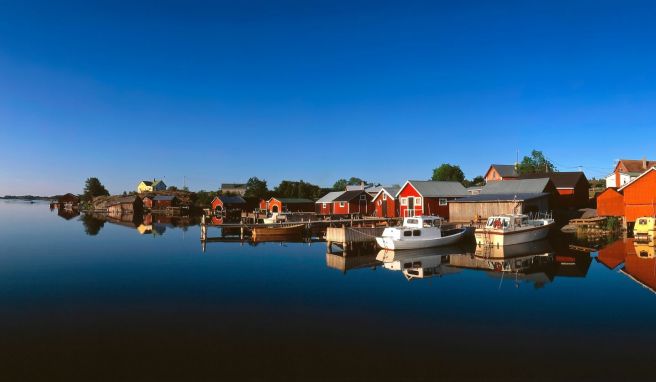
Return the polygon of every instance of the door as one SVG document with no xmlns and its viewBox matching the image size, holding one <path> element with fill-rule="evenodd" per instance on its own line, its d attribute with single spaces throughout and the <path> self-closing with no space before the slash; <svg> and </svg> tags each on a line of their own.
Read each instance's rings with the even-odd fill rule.
<svg viewBox="0 0 656 382">
<path fill-rule="evenodd" d="M 414 208 L 415 202 L 415 201 L 414 197 L 408 197 L 407 208 L 407 216 L 414 216 L 415 210 L 415 206 Z"/>
<path fill-rule="evenodd" d="M 387 217 L 387 203 L 386 201 L 382 201 L 382 217 Z"/>
</svg>

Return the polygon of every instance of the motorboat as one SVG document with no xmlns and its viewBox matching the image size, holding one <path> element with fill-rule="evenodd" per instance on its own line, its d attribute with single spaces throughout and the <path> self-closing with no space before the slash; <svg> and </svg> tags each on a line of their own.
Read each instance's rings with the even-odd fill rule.
<svg viewBox="0 0 656 382">
<path fill-rule="evenodd" d="M 554 219 L 547 215 L 543 217 L 534 217 L 524 214 L 508 214 L 489 217 L 484 227 L 475 229 L 475 235 L 476 241 L 479 246 L 499 246 L 520 244 L 543 239 L 547 237 L 550 229 L 555 223 Z"/>
<path fill-rule="evenodd" d="M 461 240 L 465 234 L 466 229 L 456 229 L 442 230 L 443 219 L 437 216 L 418 216 L 404 218 L 402 226 L 385 228 L 381 236 L 376 238 L 376 242 L 382 249 L 395 250 L 427 248 L 452 245 Z"/>
</svg>

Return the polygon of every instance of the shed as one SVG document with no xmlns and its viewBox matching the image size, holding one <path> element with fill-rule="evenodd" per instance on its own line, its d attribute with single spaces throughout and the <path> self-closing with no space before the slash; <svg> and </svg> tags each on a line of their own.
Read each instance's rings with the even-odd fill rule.
<svg viewBox="0 0 656 382">
<path fill-rule="evenodd" d="M 107 207 L 107 212 L 111 215 L 138 214 L 143 213 L 143 202 L 139 197 L 135 196 L 128 196 L 115 198 L 110 199 L 106 205 Z"/>
<path fill-rule="evenodd" d="M 499 181 L 512 179 L 516 179 L 519 175 L 516 165 L 492 164 L 489 168 L 484 177 L 486 182 L 491 181 Z"/>
<path fill-rule="evenodd" d="M 583 208 L 589 205 L 589 191 L 590 185 L 587 178 L 583 172 L 551 172 L 553 173 L 523 175 L 518 179 L 538 179 L 547 177 L 551 180 L 557 191 L 556 200 L 556 206 L 566 208 Z"/>
<path fill-rule="evenodd" d="M 624 197 L 624 212 L 626 222 L 635 222 L 637 218 L 644 216 L 652 216 L 656 215 L 656 167 L 652 167 L 634 180 L 619 189 L 618 192 L 622 193 Z"/>
<path fill-rule="evenodd" d="M 387 187 L 381 187 L 377 194 L 373 197 L 373 201 L 375 212 L 375 216 L 380 217 L 386 217 L 390 218 L 399 216 L 399 206 L 397 200 L 396 195 L 400 190 L 400 186 L 391 186 Z"/>
<path fill-rule="evenodd" d="M 77 196 L 71 193 L 67 193 L 67 194 L 60 196 L 57 198 L 58 208 L 69 209 L 71 209 L 78 206 L 80 202 L 80 198 Z"/>
<path fill-rule="evenodd" d="M 174 207 L 178 206 L 179 202 L 178 198 L 173 195 L 156 195 L 153 199 L 153 209 L 165 209 L 170 207 Z"/>
<path fill-rule="evenodd" d="M 545 213 L 549 211 L 549 193 L 520 193 L 518 194 L 483 194 L 475 195 L 451 201 L 449 204 L 449 211 L 450 221 L 455 222 L 468 222 L 487 218 L 494 215 L 520 213 L 533 213 L 540 212 Z"/>
<path fill-rule="evenodd" d="M 361 190 L 346 191 L 333 200 L 333 215 L 342 215 L 355 214 L 370 215 L 373 211 L 373 202 L 372 204 L 373 197 L 363 189 Z"/>
<path fill-rule="evenodd" d="M 315 204 L 316 206 L 315 210 L 317 214 L 322 215 L 329 215 L 333 213 L 333 201 L 338 197 L 344 193 L 344 191 L 336 191 L 334 192 L 330 192 L 318 200 L 317 200 Z"/>
<path fill-rule="evenodd" d="M 458 182 L 446 181 L 428 181 L 408 180 L 402 186 L 396 196 L 400 200 L 399 213 L 401 217 L 411 216 L 434 215 L 449 219 L 449 202 L 454 199 L 464 197 L 468 195 L 466 188 Z"/>
<path fill-rule="evenodd" d="M 606 216 L 623 217 L 625 214 L 624 200 L 624 196 L 614 188 L 607 188 L 597 196 L 597 216 Z"/>
<path fill-rule="evenodd" d="M 211 207 L 214 212 L 219 213 L 224 213 L 228 211 L 233 211 L 237 210 L 242 211 L 246 211 L 247 203 L 245 199 L 240 196 L 217 195 L 211 202 Z"/>
</svg>

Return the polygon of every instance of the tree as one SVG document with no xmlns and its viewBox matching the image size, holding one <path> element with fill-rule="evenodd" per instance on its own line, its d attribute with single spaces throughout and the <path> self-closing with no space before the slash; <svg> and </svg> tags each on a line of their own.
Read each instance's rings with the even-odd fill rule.
<svg viewBox="0 0 656 382">
<path fill-rule="evenodd" d="M 277 196 L 281 197 L 296 198 L 317 199 L 323 195 L 322 190 L 319 186 L 302 181 L 304 180 L 296 181 L 290 181 L 284 180 L 274 189 L 273 193 Z"/>
<path fill-rule="evenodd" d="M 109 196 L 109 193 L 99 180 L 98 178 L 92 177 L 86 180 L 84 190 L 83 199 L 87 201 L 91 201 L 94 197 L 101 196 Z"/>
<path fill-rule="evenodd" d="M 552 162 L 551 162 L 544 156 L 543 151 L 533 150 L 530 157 L 526 155 L 518 166 L 518 171 L 521 175 L 532 174 L 538 174 L 554 172 L 556 171 L 556 169 Z"/>
<path fill-rule="evenodd" d="M 247 187 L 244 196 L 249 197 L 263 198 L 265 199 L 268 197 L 269 193 L 266 180 L 261 180 L 256 177 L 251 177 L 246 184 Z"/>
<path fill-rule="evenodd" d="M 178 191 L 178 188 L 175 186 L 169 186 L 168 189 L 168 191 Z"/>
<path fill-rule="evenodd" d="M 340 179 L 335 182 L 333 186 L 333 190 L 338 191 L 344 191 L 348 185 L 359 185 L 363 183 L 367 183 L 366 181 L 360 178 L 356 177 L 352 177 L 347 180 L 343 178 Z"/>
<path fill-rule="evenodd" d="M 462 183 L 464 187 L 481 186 L 485 185 L 485 180 L 483 176 L 479 175 L 470 180 L 465 179 Z"/>
<path fill-rule="evenodd" d="M 451 181 L 464 182 L 465 177 L 463 172 L 458 165 L 453 165 L 445 163 L 434 169 L 433 172 L 432 180 L 437 181 Z"/>
</svg>

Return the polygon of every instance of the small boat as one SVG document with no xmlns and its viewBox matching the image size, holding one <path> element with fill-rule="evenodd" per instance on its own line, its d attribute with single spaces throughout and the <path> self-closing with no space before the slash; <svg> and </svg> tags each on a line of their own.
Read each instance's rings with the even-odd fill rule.
<svg viewBox="0 0 656 382">
<path fill-rule="evenodd" d="M 553 218 L 546 216 L 543 218 L 532 218 L 524 214 L 509 214 L 489 217 L 484 227 L 476 229 L 475 234 L 476 241 L 479 246 L 499 246 L 519 244 L 543 239 L 547 237 L 550 229 L 555 223 Z"/>
<path fill-rule="evenodd" d="M 283 240 L 290 238 L 297 238 L 303 235 L 305 231 L 305 224 L 297 224 L 295 225 L 291 225 L 271 227 L 254 227 L 252 231 L 252 237 L 254 241 L 260 241 Z"/>
<path fill-rule="evenodd" d="M 635 240 L 641 242 L 648 242 L 653 241 L 655 236 L 656 230 L 656 218 L 652 217 L 641 217 L 636 220 L 633 232 Z"/>
<path fill-rule="evenodd" d="M 420 216 L 416 217 L 405 217 L 402 226 L 396 227 L 385 228 L 381 236 L 376 238 L 376 242 L 382 249 L 393 250 L 412 249 L 427 248 L 452 245 L 456 243 L 462 239 L 466 231 L 465 229 L 460 229 L 442 230 L 443 219 L 436 216 Z"/>
</svg>

